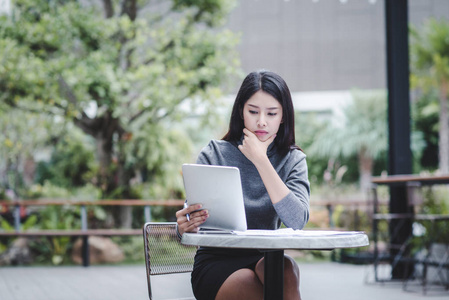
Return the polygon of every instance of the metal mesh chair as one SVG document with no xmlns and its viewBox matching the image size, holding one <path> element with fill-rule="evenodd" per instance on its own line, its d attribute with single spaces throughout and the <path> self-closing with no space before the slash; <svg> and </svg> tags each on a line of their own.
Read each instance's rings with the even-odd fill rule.
<svg viewBox="0 0 449 300">
<path fill-rule="evenodd" d="M 149 222 L 144 225 L 143 232 L 146 268 L 149 297 L 152 300 L 153 296 L 150 277 L 156 275 L 183 273 L 188 273 L 192 271 L 194 258 L 197 248 L 194 246 L 186 246 L 181 244 L 176 232 L 176 222 Z M 170 289 L 172 291 L 178 287 L 172 285 Z M 175 298 L 178 299 L 196 299 L 194 298 L 182 298 Z"/>
</svg>

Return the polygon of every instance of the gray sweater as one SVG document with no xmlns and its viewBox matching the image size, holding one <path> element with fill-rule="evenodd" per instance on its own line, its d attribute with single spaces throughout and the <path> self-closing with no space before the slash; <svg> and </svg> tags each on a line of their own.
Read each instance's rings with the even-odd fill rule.
<svg viewBox="0 0 449 300">
<path fill-rule="evenodd" d="M 291 192 L 283 199 L 279 202 L 273 205 L 261 178 L 256 168 L 241 152 L 236 146 L 229 142 L 221 140 L 212 140 L 201 152 L 198 157 L 197 163 L 201 164 L 231 166 L 239 168 L 242 181 L 242 185 L 248 229 L 278 229 L 282 222 L 288 227 L 295 229 L 303 229 L 309 218 L 309 206 L 310 188 L 309 184 L 306 160 L 306 156 L 302 151 L 295 149 L 291 150 L 286 155 L 282 157 L 277 152 L 273 142 L 269 147 L 267 153 L 270 161 L 281 178 Z"/>
</svg>

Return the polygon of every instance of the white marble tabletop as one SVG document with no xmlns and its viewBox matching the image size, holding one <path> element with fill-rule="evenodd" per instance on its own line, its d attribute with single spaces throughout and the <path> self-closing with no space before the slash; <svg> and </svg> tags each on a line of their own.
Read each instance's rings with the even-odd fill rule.
<svg viewBox="0 0 449 300">
<path fill-rule="evenodd" d="M 217 234 L 211 233 L 184 233 L 181 242 L 181 244 L 210 247 L 235 248 L 264 249 L 299 249 L 330 250 L 338 248 L 348 248 L 361 247 L 369 245 L 369 240 L 367 236 L 364 232 L 353 231 L 341 232 L 343 231 L 335 232 L 315 230 L 302 230 L 304 234 L 284 235 L 240 235 L 228 233 L 221 233 Z"/>
</svg>

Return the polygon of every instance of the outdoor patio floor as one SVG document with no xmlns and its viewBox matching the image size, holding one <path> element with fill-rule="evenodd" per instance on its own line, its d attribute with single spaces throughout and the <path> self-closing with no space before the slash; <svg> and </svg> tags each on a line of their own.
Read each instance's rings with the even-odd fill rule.
<svg viewBox="0 0 449 300">
<path fill-rule="evenodd" d="M 0 267 L 0 300 L 60 300 L 83 299 L 96 300 L 105 299 L 109 300 L 148 299 L 145 266 L 91 266 L 86 268 L 81 266 L 65 267 Z M 301 292 L 303 300 L 344 299 L 383 300 L 410 300 L 417 299 L 445 300 L 449 299 L 449 292 L 438 286 L 430 286 L 428 293 L 424 295 L 420 286 L 415 283 L 408 286 L 411 291 L 403 291 L 401 283 L 373 283 L 373 266 L 344 264 L 328 262 L 319 262 L 315 263 L 300 263 L 301 277 Z M 154 289 L 168 290 L 163 286 L 167 286 L 172 290 L 189 284 L 189 274 L 183 274 L 183 277 L 170 276 L 164 278 L 158 283 L 154 282 Z"/>
</svg>

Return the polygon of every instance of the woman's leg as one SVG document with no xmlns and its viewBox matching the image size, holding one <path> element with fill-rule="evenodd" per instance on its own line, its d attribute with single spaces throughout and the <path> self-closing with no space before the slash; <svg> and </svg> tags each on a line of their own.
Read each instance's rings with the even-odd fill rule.
<svg viewBox="0 0 449 300">
<path fill-rule="evenodd" d="M 299 288 L 300 282 L 300 273 L 299 268 L 296 262 L 290 256 L 286 255 L 284 257 L 284 300 L 301 300 Z M 264 259 L 262 258 L 256 265 L 255 271 L 258 277 L 262 284 L 264 283 Z"/>
<path fill-rule="evenodd" d="M 255 272 L 250 269 L 245 268 L 236 271 L 228 277 L 220 288 L 216 296 L 215 300 L 233 300 L 237 299 L 258 300 L 263 300 L 263 286 Z"/>
</svg>

